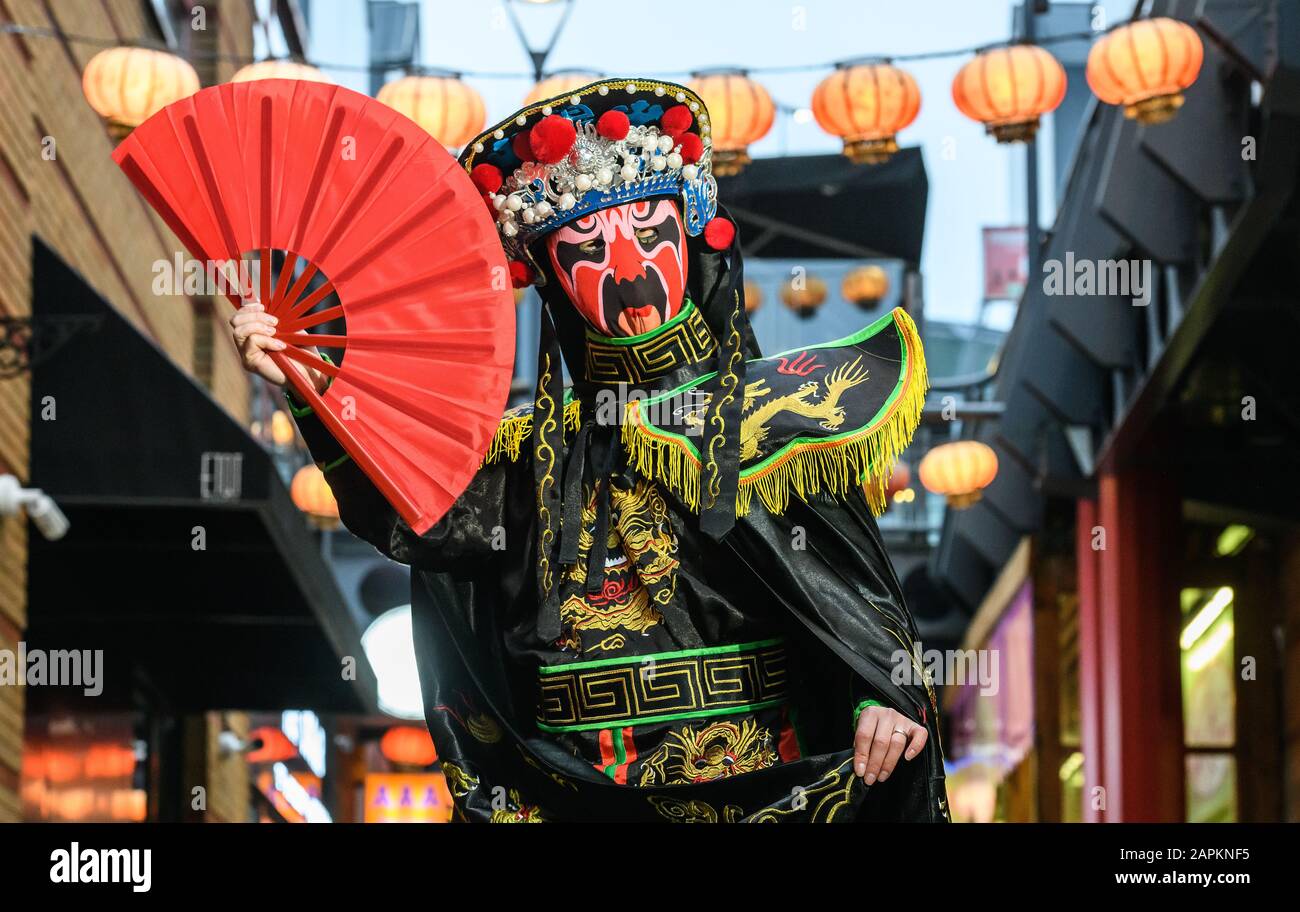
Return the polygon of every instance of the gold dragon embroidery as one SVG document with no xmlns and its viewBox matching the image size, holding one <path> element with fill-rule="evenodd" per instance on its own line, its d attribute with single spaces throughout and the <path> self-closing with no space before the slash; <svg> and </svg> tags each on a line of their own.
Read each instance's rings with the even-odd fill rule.
<svg viewBox="0 0 1300 912">
<path fill-rule="evenodd" d="M 447 760 L 443 760 L 441 766 L 450 792 L 457 798 L 462 798 L 479 786 L 479 777 L 472 775 L 464 768 L 457 764 Z"/>
<path fill-rule="evenodd" d="M 845 391 L 868 380 L 868 371 L 860 367 L 861 357 L 841 365 L 819 382 L 814 380 L 803 384 L 794 392 L 759 403 L 758 400 L 771 394 L 764 379 L 747 385 L 741 431 L 740 457 L 744 462 L 762 455 L 761 446 L 767 437 L 771 420 L 780 412 L 791 412 L 806 418 L 818 420 L 824 430 L 837 430 L 845 420 L 845 412 L 838 402 Z M 809 401 L 824 386 L 824 393 L 818 401 Z"/>
<path fill-rule="evenodd" d="M 763 455 L 761 447 L 770 432 L 770 423 L 777 414 L 787 412 L 818 421 L 823 430 L 837 430 L 845 419 L 845 409 L 838 403 L 847 390 L 866 381 L 869 373 L 861 364 L 861 356 L 843 364 L 829 373 L 822 381 L 813 380 L 803 384 L 793 392 L 763 401 L 772 392 L 765 378 L 745 384 L 740 443 L 740 460 L 749 461 Z M 705 396 L 683 417 L 687 426 L 703 426 L 702 414 L 707 409 L 711 396 Z M 813 399 L 820 391 L 821 399 Z"/>
<path fill-rule="evenodd" d="M 770 731 L 750 719 L 739 722 L 715 722 L 697 730 L 686 725 L 677 731 L 669 732 L 663 743 L 644 763 L 639 784 L 645 786 L 706 782 L 738 775 L 774 765 L 778 759 Z"/>
<path fill-rule="evenodd" d="M 513 788 L 508 790 L 508 800 L 505 807 L 493 809 L 489 818 L 491 823 L 544 823 L 543 813 L 538 806 L 524 803 L 519 791 Z"/>
<path fill-rule="evenodd" d="M 750 816 L 747 821 L 754 823 L 778 822 L 784 819 L 803 819 L 809 822 L 834 822 L 844 813 L 851 815 L 855 809 L 854 790 L 861 783 L 851 771 L 852 757 L 836 768 L 829 771 L 815 783 L 807 787 L 798 789 L 795 794 L 780 805 L 761 809 Z M 782 806 L 788 801 L 789 807 Z"/>
<path fill-rule="evenodd" d="M 725 805 L 721 817 L 714 807 L 706 802 L 695 800 L 684 801 L 679 799 L 653 795 L 648 797 L 649 802 L 661 816 L 672 822 L 691 823 L 702 823 L 735 822 L 744 816 L 743 809 L 735 805 Z"/>
<path fill-rule="evenodd" d="M 598 593 L 587 593 L 587 556 L 593 543 L 596 507 L 594 493 L 588 495 L 579 534 L 578 561 L 565 575 L 578 588 L 561 603 L 561 615 L 566 627 L 566 642 L 576 650 L 581 646 L 577 633 L 584 630 L 635 633 L 642 633 L 663 621 L 657 606 L 667 604 L 675 590 L 675 573 L 679 564 L 676 554 L 677 544 L 665 502 L 653 484 L 641 479 L 628 491 L 614 486 L 610 492 L 611 521 L 606 542 L 608 556 L 604 584 Z M 621 633 L 613 633 L 588 649 L 601 650 L 621 647 L 627 641 Z M 655 587 L 653 600 L 647 587 Z"/>
</svg>

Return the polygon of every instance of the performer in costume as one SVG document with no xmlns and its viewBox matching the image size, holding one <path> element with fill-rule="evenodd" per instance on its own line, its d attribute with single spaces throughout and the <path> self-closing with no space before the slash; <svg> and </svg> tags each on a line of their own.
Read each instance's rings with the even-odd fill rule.
<svg viewBox="0 0 1300 912">
<path fill-rule="evenodd" d="M 390 557 L 413 566 L 413 618 L 426 714 L 461 819 L 510 822 L 605 820 L 746 821 L 947 820 L 936 696 L 915 655 L 916 632 L 872 515 L 883 508 L 887 475 L 916 428 L 926 388 L 924 356 L 912 321 L 899 309 L 844 339 L 763 358 L 746 321 L 739 241 L 717 204 L 707 110 L 690 88 L 651 79 L 611 79 L 529 106 L 474 140 L 460 158 L 498 224 L 515 285 L 536 284 L 544 301 L 535 402 L 506 413 L 480 471 L 446 516 L 423 536 L 415 535 L 309 410 L 289 399 L 300 429 L 335 494 L 346 526 Z M 264 354 L 278 348 L 273 322 L 252 304 L 231 319 L 247 367 L 278 383 L 285 378 Z"/>
</svg>

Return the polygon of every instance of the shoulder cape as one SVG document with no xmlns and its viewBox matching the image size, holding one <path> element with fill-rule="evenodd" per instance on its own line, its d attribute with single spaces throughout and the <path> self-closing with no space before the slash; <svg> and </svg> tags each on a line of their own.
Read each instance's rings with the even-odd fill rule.
<svg viewBox="0 0 1300 912">
<path fill-rule="evenodd" d="M 747 515 L 755 494 L 768 510 L 778 515 L 786 509 L 792 492 L 802 500 L 822 492 L 842 497 L 861 484 L 876 515 L 885 509 L 885 484 L 899 454 L 907 446 L 919 422 L 928 384 L 924 355 L 914 322 L 900 307 L 849 337 L 748 361 L 741 425 L 740 474 L 736 514 Z M 703 421 L 711 397 L 703 390 L 714 375 L 709 373 L 665 394 L 629 403 L 622 438 L 635 470 L 661 483 L 694 509 L 698 509 Z"/>
<path fill-rule="evenodd" d="M 787 508 L 791 493 L 804 500 L 821 492 L 841 497 L 861 486 L 876 516 L 885 510 L 885 485 L 901 451 L 907 447 L 918 425 L 928 385 L 925 358 L 915 323 L 903 309 L 897 308 L 851 336 L 748 361 L 741 425 L 741 465 L 736 515 L 748 515 L 755 495 L 770 512 L 780 515 Z M 623 444 L 633 468 L 672 491 L 685 504 L 698 511 L 702 444 L 711 395 L 706 388 L 715 374 L 707 372 L 664 394 L 628 402 L 622 433 Z M 532 404 L 509 410 L 502 419 L 484 463 L 518 459 L 524 442 L 532 435 Z M 580 427 L 580 403 L 566 390 L 564 413 L 566 432 Z"/>
</svg>

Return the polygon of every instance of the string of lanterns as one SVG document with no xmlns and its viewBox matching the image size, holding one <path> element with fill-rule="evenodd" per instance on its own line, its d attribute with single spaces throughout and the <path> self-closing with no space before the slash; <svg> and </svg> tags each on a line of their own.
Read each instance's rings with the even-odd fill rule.
<svg viewBox="0 0 1300 912">
<path fill-rule="evenodd" d="M 1200 37 L 1191 26 L 1167 17 L 1131 21 L 1103 34 L 1090 48 L 1086 71 L 1089 87 L 1103 103 L 1123 106 L 1127 116 L 1152 125 L 1171 119 L 1183 102 L 1183 93 L 1199 76 L 1204 52 Z M 1064 98 L 1067 80 L 1064 68 L 1049 51 L 1037 44 L 1010 44 L 980 49 L 954 76 L 951 95 L 959 112 L 980 123 L 1000 143 L 1032 140 L 1042 116 L 1054 110 Z M 811 99 L 812 115 L 823 130 L 842 139 L 844 154 L 857 163 L 875 164 L 886 161 L 898 150 L 898 134 L 918 118 L 922 98 L 914 77 L 890 60 L 841 63 L 816 86 Z M 199 82 L 192 65 L 172 53 L 140 47 L 113 47 L 96 54 L 86 67 L 82 83 L 87 100 L 119 136 L 159 109 L 198 90 Z M 750 160 L 748 148 L 771 131 L 778 106 L 749 70 L 698 71 L 689 82 L 712 113 L 714 172 L 721 176 L 738 173 Z M 480 94 L 454 73 L 406 75 L 380 88 L 378 99 L 411 118 L 447 147 L 457 149 L 481 131 L 486 122 L 486 107 Z M 267 77 L 329 81 L 320 68 L 291 60 L 266 60 L 246 65 L 235 74 L 233 82 Z M 532 88 L 526 102 L 554 96 L 598 78 L 596 73 L 576 70 L 553 73 Z M 952 52 L 937 52 L 924 57 L 944 56 Z"/>
<path fill-rule="evenodd" d="M 1176 20 L 1159 17 L 1128 22 L 1104 34 L 1090 48 L 1086 70 L 1087 85 L 1102 103 L 1123 107 L 1126 116 L 1152 126 L 1173 119 L 1199 74 L 1205 51 L 1194 28 Z M 1066 95 L 1067 77 L 1063 67 L 1048 50 L 1033 43 L 982 48 L 954 75 L 952 100 L 962 114 L 980 123 L 1000 143 L 1026 142 L 1034 138 L 1041 117 L 1057 108 Z M 917 120 L 922 99 L 915 78 L 888 59 L 840 64 L 814 88 L 810 108 L 820 128 L 842 140 L 844 154 L 858 164 L 879 164 L 898 151 L 898 134 Z M 167 51 L 140 47 L 111 47 L 92 57 L 83 74 L 83 94 L 119 139 L 158 110 L 197 91 L 201 85 L 194 67 Z M 745 70 L 716 70 L 694 74 L 690 84 L 711 111 L 715 174 L 737 174 L 750 161 L 748 147 L 768 135 L 778 108 L 768 91 Z M 377 99 L 411 118 L 445 146 L 458 149 L 480 132 L 487 121 L 483 97 L 454 73 L 406 75 L 381 87 Z M 928 452 L 917 469 L 922 485 L 957 509 L 970 507 L 997 475 L 997 455 L 988 445 L 968 440 L 941 445 Z M 338 509 L 318 467 L 307 465 L 294 477 L 291 489 L 295 504 L 325 528 L 337 524 Z M 879 266 L 869 265 L 852 270 L 840 285 L 843 298 L 865 309 L 876 307 L 889 291 L 889 276 Z M 244 65 L 231 79 L 235 82 L 272 78 L 330 81 L 319 68 L 293 60 L 265 60 Z M 825 281 L 807 275 L 783 284 L 779 297 L 798 317 L 810 318 L 828 297 Z M 559 95 L 599 78 L 594 72 L 567 71 L 551 74 L 533 87 L 524 103 Z M 902 502 L 913 497 L 906 467 L 887 482 L 892 500 Z M 756 310 L 763 300 L 757 286 L 746 283 L 747 309 Z M 42 35 L 41 30 L 6 25 L 4 30 Z M 910 59 L 947 56 L 954 52 L 935 52 Z"/>
<path fill-rule="evenodd" d="M 867 312 L 877 308 L 890 292 L 889 272 L 877 264 L 868 264 L 855 267 L 846 273 L 840 285 L 841 295 L 848 302 Z M 811 319 L 828 298 L 828 285 L 823 279 L 810 275 L 804 275 L 797 278 L 793 277 L 782 284 L 779 293 L 782 303 L 801 319 Z M 747 312 L 752 314 L 763 305 L 762 287 L 752 280 L 745 280 L 745 299 Z"/>
</svg>

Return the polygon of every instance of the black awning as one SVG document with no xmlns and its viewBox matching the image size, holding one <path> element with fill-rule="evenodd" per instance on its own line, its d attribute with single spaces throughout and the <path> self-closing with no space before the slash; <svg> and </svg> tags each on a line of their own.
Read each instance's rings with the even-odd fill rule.
<svg viewBox="0 0 1300 912">
<path fill-rule="evenodd" d="M 370 712 L 377 705 L 375 677 L 361 650 L 357 628 L 316 539 L 293 504 L 267 453 L 199 386 L 104 300 L 38 239 L 34 245 L 34 333 L 50 342 L 32 372 L 31 484 L 52 496 L 72 522 L 66 538 L 50 543 L 34 533 L 30 537 L 28 647 L 103 650 L 107 703 L 144 683 L 179 711 L 298 708 L 332 712 Z M 345 677 L 344 657 L 355 658 L 355 681 Z"/>
<path fill-rule="evenodd" d="M 905 148 L 881 165 L 858 165 L 842 155 L 790 156 L 753 160 L 739 175 L 719 179 L 719 200 L 738 222 L 745 255 L 769 258 L 897 258 L 912 264 L 920 263 L 928 193 L 928 180 L 920 148 Z"/>
</svg>

